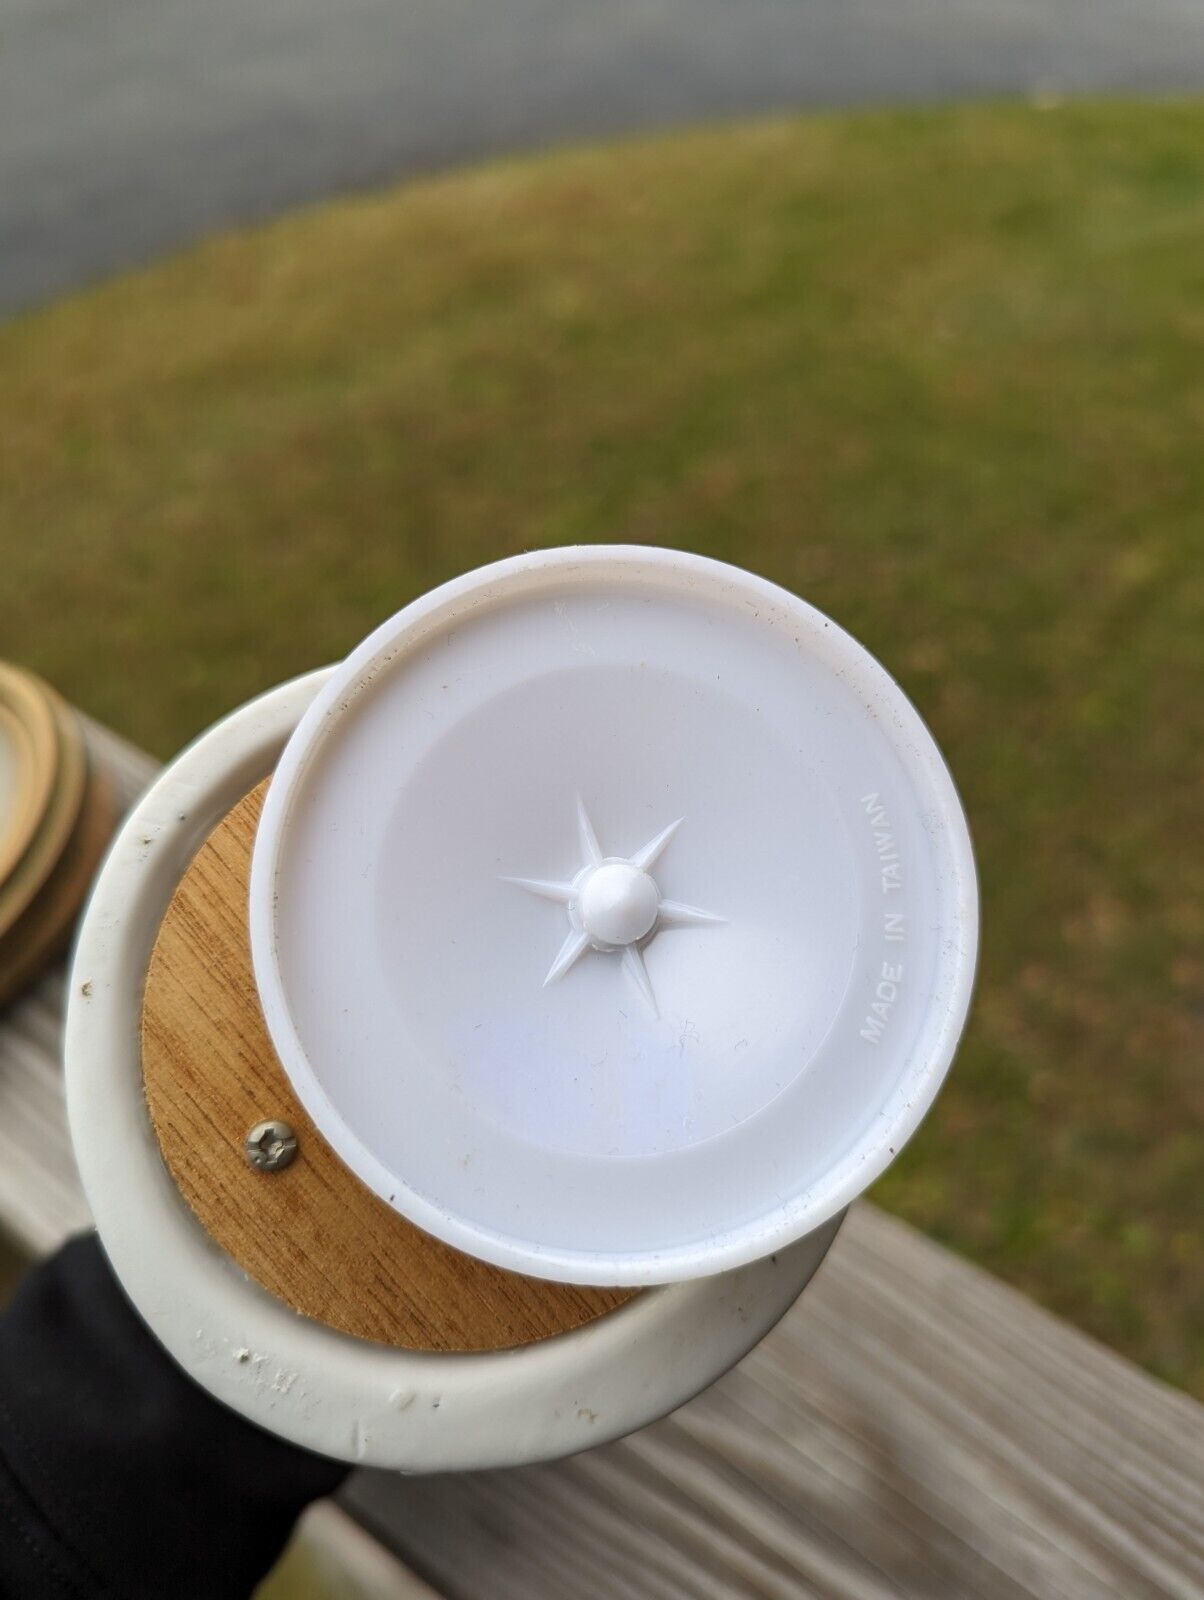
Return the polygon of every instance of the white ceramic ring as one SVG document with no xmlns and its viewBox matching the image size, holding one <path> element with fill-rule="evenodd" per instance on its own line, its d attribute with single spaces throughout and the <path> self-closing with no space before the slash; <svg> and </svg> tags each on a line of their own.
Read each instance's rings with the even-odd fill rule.
<svg viewBox="0 0 1204 1600">
<path fill-rule="evenodd" d="M 786 1311 L 820 1264 L 839 1226 L 839 1217 L 772 1257 L 718 1276 L 649 1290 L 619 1310 L 579 1330 L 513 1351 L 463 1355 L 407 1352 L 351 1338 L 298 1315 L 255 1283 L 206 1235 L 175 1187 L 159 1152 L 143 1094 L 139 1036 L 143 987 L 155 935 L 187 863 L 222 817 L 273 768 L 289 735 L 329 674 L 321 670 L 275 689 L 215 725 L 172 763 L 143 797 L 112 846 L 83 920 L 72 966 L 65 1034 L 67 1109 L 82 1182 L 106 1252 L 132 1302 L 172 1357 L 216 1398 L 270 1431 L 334 1458 L 408 1472 L 481 1469 L 559 1457 L 617 1438 L 669 1412 L 716 1379 L 753 1347 Z"/>
</svg>

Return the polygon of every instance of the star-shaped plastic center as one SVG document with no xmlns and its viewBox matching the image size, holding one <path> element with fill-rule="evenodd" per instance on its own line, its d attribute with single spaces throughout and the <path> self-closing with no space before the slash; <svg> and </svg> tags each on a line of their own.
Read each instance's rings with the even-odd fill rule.
<svg viewBox="0 0 1204 1600">
<path fill-rule="evenodd" d="M 663 897 L 651 872 L 684 819 L 675 820 L 629 858 L 604 855 L 583 802 L 578 800 L 578 834 L 585 861 L 579 872 L 569 881 L 508 877 L 502 880 L 564 907 L 571 926 L 544 980 L 544 987 L 563 977 L 589 949 L 620 954 L 623 967 L 655 1015 L 658 1007 L 641 950 L 660 928 L 718 924 L 725 919 L 699 908 Z"/>
</svg>

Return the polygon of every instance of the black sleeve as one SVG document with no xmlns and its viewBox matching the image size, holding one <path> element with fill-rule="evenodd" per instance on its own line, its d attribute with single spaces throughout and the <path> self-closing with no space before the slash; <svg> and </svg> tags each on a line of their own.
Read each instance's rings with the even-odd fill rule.
<svg viewBox="0 0 1204 1600">
<path fill-rule="evenodd" d="M 73 1241 L 28 1275 L 0 1320 L 0 1596 L 12 1600 L 244 1600 L 277 1558 L 305 1504 L 336 1489 L 348 1469 L 269 1435 L 210 1398 L 181 1371 L 154 1340 L 121 1292 L 94 1235 Z"/>
</svg>

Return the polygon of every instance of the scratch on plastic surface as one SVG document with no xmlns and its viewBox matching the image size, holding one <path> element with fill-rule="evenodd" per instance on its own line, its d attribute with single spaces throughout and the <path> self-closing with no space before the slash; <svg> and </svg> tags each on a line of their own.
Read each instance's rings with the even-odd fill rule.
<svg viewBox="0 0 1204 1600">
<path fill-rule="evenodd" d="M 554 601 L 554 609 L 558 617 L 565 625 L 573 637 L 574 648 L 580 653 L 592 657 L 596 656 L 596 649 L 585 640 L 563 601 Z"/>
</svg>

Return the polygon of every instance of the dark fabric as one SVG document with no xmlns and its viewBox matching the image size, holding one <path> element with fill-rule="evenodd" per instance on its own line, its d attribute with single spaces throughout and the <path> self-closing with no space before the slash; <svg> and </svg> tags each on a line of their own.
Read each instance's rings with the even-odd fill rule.
<svg viewBox="0 0 1204 1600">
<path fill-rule="evenodd" d="M 76 1240 L 28 1275 L 0 1320 L 0 1597 L 15 1600 L 244 1600 L 277 1558 L 305 1504 L 336 1489 L 348 1469 L 270 1436 L 211 1399 L 162 1351 L 121 1292 L 94 1236 Z"/>
</svg>

